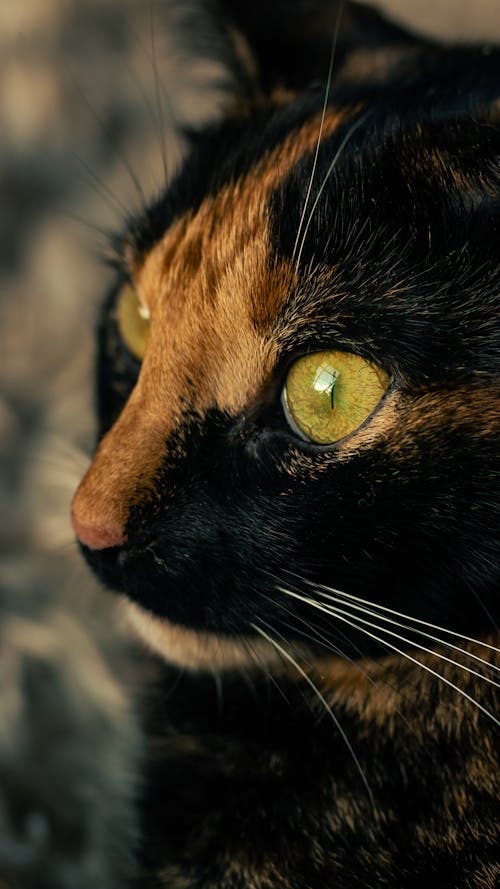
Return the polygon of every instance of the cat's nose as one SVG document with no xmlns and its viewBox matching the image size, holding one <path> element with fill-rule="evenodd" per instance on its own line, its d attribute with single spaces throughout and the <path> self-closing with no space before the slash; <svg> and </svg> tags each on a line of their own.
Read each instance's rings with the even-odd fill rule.
<svg viewBox="0 0 500 889">
<path fill-rule="evenodd" d="M 162 414 L 157 418 L 153 410 L 145 409 L 145 397 L 138 382 L 118 419 L 101 440 L 91 463 L 74 495 L 71 508 L 71 520 L 78 540 L 92 550 L 104 550 L 121 546 L 127 541 L 126 529 L 132 510 L 141 504 L 146 489 L 148 498 L 151 487 L 151 480 L 161 462 L 165 448 L 165 422 Z"/>
<path fill-rule="evenodd" d="M 75 514 L 75 510 L 72 508 L 71 519 L 76 536 L 81 543 L 93 550 L 99 550 L 119 546 L 124 542 L 125 538 L 123 528 L 118 525 L 110 525 L 99 527 L 82 523 Z"/>
</svg>

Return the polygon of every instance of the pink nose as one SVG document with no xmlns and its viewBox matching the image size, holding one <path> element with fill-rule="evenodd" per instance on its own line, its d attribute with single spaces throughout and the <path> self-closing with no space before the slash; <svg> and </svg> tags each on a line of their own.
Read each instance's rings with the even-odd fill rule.
<svg viewBox="0 0 500 889">
<path fill-rule="evenodd" d="M 85 525 L 79 521 L 72 511 L 71 519 L 74 530 L 79 541 L 91 549 L 97 550 L 119 546 L 124 542 L 125 538 L 122 527 L 118 526 L 97 527 Z"/>
</svg>

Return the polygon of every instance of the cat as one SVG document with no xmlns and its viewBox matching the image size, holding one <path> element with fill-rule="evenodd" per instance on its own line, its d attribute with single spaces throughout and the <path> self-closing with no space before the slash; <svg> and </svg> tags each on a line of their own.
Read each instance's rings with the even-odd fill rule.
<svg viewBox="0 0 500 889">
<path fill-rule="evenodd" d="M 72 520 L 84 556 L 104 585 L 122 596 L 129 619 L 158 657 L 158 679 L 143 705 L 148 748 L 141 799 L 142 834 L 134 886 L 176 889 L 329 889 L 497 886 L 499 877 L 496 602 L 498 583 L 498 300 L 500 293 L 500 49 L 443 47 L 411 36 L 358 3 L 276 2 L 204 4 L 194 44 L 225 62 L 231 88 L 222 122 L 186 132 L 190 150 L 175 180 L 117 239 L 116 281 L 105 301 L 100 325 L 97 379 L 99 444 L 72 503 Z M 196 7 L 183 6 L 189 25 Z"/>
</svg>

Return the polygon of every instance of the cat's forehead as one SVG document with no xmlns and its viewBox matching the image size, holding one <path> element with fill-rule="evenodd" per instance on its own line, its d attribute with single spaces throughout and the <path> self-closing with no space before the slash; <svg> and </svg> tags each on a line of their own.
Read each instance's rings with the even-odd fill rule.
<svg viewBox="0 0 500 889">
<path fill-rule="evenodd" d="M 207 397 L 230 411 L 240 410 L 251 388 L 257 389 L 276 361 L 276 323 L 282 305 L 295 286 L 297 278 L 294 262 L 275 251 L 271 200 L 277 189 L 304 156 L 312 155 L 322 140 L 330 138 L 354 113 L 350 110 L 333 110 L 323 119 L 320 111 L 288 133 L 285 138 L 263 152 L 259 159 L 237 178 L 232 178 L 215 191 L 210 189 L 199 203 L 180 214 L 165 230 L 154 246 L 137 257 L 132 254 L 132 274 L 139 297 L 150 313 L 152 320 L 149 353 L 157 358 L 158 369 L 172 366 L 169 375 L 199 378 L 202 372 L 212 383 L 211 391 L 207 388 Z M 216 355 L 217 367 L 212 367 Z"/>
<path fill-rule="evenodd" d="M 275 146 L 264 152 L 259 160 L 237 179 L 224 184 L 215 194 L 210 192 L 193 208 L 180 215 L 164 232 L 155 245 L 135 262 L 132 272 L 137 293 L 151 315 L 151 331 L 143 378 L 154 380 L 154 391 L 169 391 L 172 403 L 191 381 L 196 380 L 196 406 L 201 412 L 214 403 L 230 412 L 239 412 L 270 374 L 278 358 L 277 320 L 282 305 L 297 283 L 295 264 L 289 259 L 280 257 L 274 252 L 270 200 L 281 182 L 305 154 L 311 154 L 322 139 L 328 139 L 352 112 L 334 111 L 322 120 L 321 114 L 314 115 Z"/>
<path fill-rule="evenodd" d="M 213 265 L 224 266 L 230 255 L 242 250 L 258 231 L 264 238 L 269 216 L 269 204 L 271 197 L 297 166 L 312 156 L 318 147 L 356 114 L 357 108 L 331 109 L 325 116 L 320 109 L 305 120 L 301 120 L 280 138 L 263 138 L 258 153 L 251 157 L 252 148 L 245 145 L 244 130 L 231 148 L 227 147 L 226 170 L 217 166 L 199 171 L 199 153 L 189 160 L 181 178 L 180 189 L 176 182 L 163 202 L 149 214 L 145 224 L 138 226 L 139 235 L 133 232 L 126 253 L 126 262 L 140 288 L 149 286 L 154 275 L 160 274 L 179 284 L 189 276 L 198 272 L 201 266 Z M 151 241 L 145 247 L 144 228 Z M 193 180 L 198 179 L 203 179 L 192 189 Z M 272 136 L 276 136 L 275 129 L 271 128 Z M 154 299 L 154 294 L 150 293 L 148 299 Z"/>
<path fill-rule="evenodd" d="M 384 127 L 359 104 L 317 109 L 305 119 L 289 119 L 279 139 L 263 138 L 252 163 L 240 144 L 246 130 L 232 134 L 236 141 L 232 164 L 213 180 L 207 167 L 205 188 L 198 182 L 186 204 L 190 173 L 200 176 L 192 160 L 156 212 L 149 245 L 139 237 L 129 246 L 129 270 L 140 299 L 151 315 L 150 339 L 140 378 L 143 395 L 157 414 L 185 400 L 201 415 L 213 406 L 234 415 L 256 402 L 283 356 L 328 346 L 359 350 L 394 369 L 403 365 L 416 377 L 439 376 L 446 355 L 435 355 L 427 326 L 444 331 L 462 322 L 475 265 L 482 268 L 497 255 L 489 216 L 481 222 L 479 205 L 492 186 L 482 167 L 481 179 L 474 175 L 474 121 L 446 127 L 429 120 L 412 127 L 412 116 Z M 460 326 L 461 348 L 473 367 L 482 365 L 485 344 Z M 454 231 L 454 250 L 467 240 L 467 272 L 462 271 L 459 260 L 450 264 L 449 231 Z M 467 209 L 464 198 L 472 187 L 475 201 Z M 434 298 L 443 286 L 451 297 L 441 300 Z M 474 230 L 469 228 L 473 208 Z M 483 154 L 488 141 L 483 135 Z"/>
<path fill-rule="evenodd" d="M 251 253 L 248 247 L 257 228 L 263 238 L 273 229 L 273 248 L 278 254 L 301 257 L 309 234 L 309 251 L 305 250 L 304 259 L 330 263 L 333 253 L 320 249 L 325 230 L 346 229 L 346 220 L 382 226 L 404 244 L 409 231 L 426 228 L 438 230 L 442 222 L 441 205 L 451 204 L 465 213 L 498 187 L 498 167 L 488 161 L 498 154 L 498 104 L 458 110 L 454 105 L 437 115 L 428 107 L 404 108 L 397 104 L 377 107 L 376 114 L 363 95 L 322 108 L 322 93 L 306 100 L 301 99 L 252 119 L 251 124 L 231 122 L 199 139 L 181 171 L 164 195 L 134 222 L 124 238 L 125 265 L 140 288 L 151 287 L 144 299 L 149 304 L 161 290 L 159 276 L 171 289 L 199 272 L 200 266 L 218 273 L 233 253 Z M 154 267 L 157 281 L 151 289 Z"/>
</svg>

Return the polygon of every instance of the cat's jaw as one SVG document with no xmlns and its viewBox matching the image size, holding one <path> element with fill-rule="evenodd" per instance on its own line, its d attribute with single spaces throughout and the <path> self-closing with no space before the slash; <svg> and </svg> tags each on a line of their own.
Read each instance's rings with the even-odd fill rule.
<svg viewBox="0 0 500 889">
<path fill-rule="evenodd" d="M 123 609 L 127 620 L 136 634 L 156 653 L 160 655 L 168 662 L 194 671 L 213 670 L 228 670 L 251 666 L 265 666 L 281 662 L 279 652 L 264 639 L 240 637 L 233 639 L 206 632 L 200 632 L 176 625 L 163 618 L 157 617 L 134 602 L 123 597 Z"/>
</svg>

